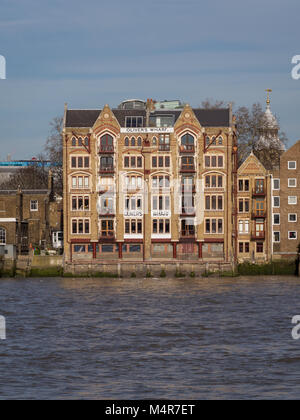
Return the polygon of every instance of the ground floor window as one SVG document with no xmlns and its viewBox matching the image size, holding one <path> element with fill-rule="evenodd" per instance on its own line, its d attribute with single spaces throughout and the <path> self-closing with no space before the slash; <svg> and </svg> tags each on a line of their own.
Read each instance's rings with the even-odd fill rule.
<svg viewBox="0 0 300 420">
<path fill-rule="evenodd" d="M 6 230 L 4 228 L 0 228 L 0 244 L 6 244 Z"/>
<path fill-rule="evenodd" d="M 123 244 L 123 253 L 141 253 L 142 251 L 142 245 L 140 244 Z"/>
<path fill-rule="evenodd" d="M 249 253 L 249 242 L 239 242 L 239 253 Z"/>
<path fill-rule="evenodd" d="M 259 253 L 263 253 L 263 247 L 264 249 L 263 244 L 262 242 L 257 242 L 256 247 L 256 252 Z"/>
<path fill-rule="evenodd" d="M 274 241 L 275 243 L 279 243 L 280 241 L 280 232 L 273 232 Z"/>
<path fill-rule="evenodd" d="M 202 247 L 202 254 L 203 258 L 223 258 L 224 256 L 224 244 L 222 243 L 204 243 Z"/>
<path fill-rule="evenodd" d="M 173 245 L 171 244 L 152 244 L 152 256 L 157 257 L 161 257 L 163 258 L 168 257 L 172 257 L 173 255 Z"/>
</svg>

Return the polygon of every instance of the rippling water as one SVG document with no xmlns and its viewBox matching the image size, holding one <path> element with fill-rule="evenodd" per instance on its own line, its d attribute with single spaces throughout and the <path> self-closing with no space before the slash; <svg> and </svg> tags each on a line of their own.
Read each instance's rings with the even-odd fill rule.
<svg viewBox="0 0 300 420">
<path fill-rule="evenodd" d="M 0 280 L 0 314 L 7 318 L 7 341 L 0 341 L 0 398 L 27 399 L 91 399 L 143 399 L 282 398 L 300 398 L 300 341 L 294 341 L 291 336 L 291 318 L 300 312 L 300 280 L 296 278 L 263 277 L 234 279 L 149 279 L 145 280 L 55 279 Z"/>
</svg>

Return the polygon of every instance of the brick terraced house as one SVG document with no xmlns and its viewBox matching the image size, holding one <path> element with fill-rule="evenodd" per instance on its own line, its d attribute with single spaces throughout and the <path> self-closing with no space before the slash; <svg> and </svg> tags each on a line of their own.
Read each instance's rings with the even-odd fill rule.
<svg viewBox="0 0 300 420">
<path fill-rule="evenodd" d="M 73 110 L 65 108 L 63 136 L 64 172 L 64 241 L 65 263 L 96 264 L 100 262 L 118 262 L 179 261 L 232 263 L 237 257 L 237 231 L 238 227 L 237 212 L 237 147 L 236 128 L 231 108 L 209 110 L 192 108 L 188 105 L 182 105 L 177 101 L 167 107 L 156 107 L 152 101 L 126 100 L 116 109 L 112 109 L 106 104 L 102 110 Z"/>
</svg>

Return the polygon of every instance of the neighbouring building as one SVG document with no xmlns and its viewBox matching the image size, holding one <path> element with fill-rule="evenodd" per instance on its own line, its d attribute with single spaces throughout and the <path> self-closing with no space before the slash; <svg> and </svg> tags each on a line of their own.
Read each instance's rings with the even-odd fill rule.
<svg viewBox="0 0 300 420">
<path fill-rule="evenodd" d="M 0 254 L 12 258 L 22 254 L 27 254 L 30 248 L 37 247 L 44 249 L 48 247 L 52 247 L 52 234 L 56 232 L 61 232 L 63 220 L 62 213 L 62 198 L 55 195 L 53 191 L 53 178 L 50 170 L 48 189 L 42 190 L 0 190 Z"/>
<path fill-rule="evenodd" d="M 64 248 L 66 264 L 77 262 L 89 264 L 106 261 L 180 261 L 232 263 L 237 257 L 237 147 L 236 128 L 231 108 L 221 109 L 192 109 L 188 104 L 181 108 L 181 101 L 166 101 L 157 105 L 152 101 L 131 100 L 122 102 L 118 109 L 112 109 L 106 104 L 102 110 L 73 110 L 65 108 L 63 135 L 64 173 Z"/>
<path fill-rule="evenodd" d="M 273 253 L 275 258 L 286 258 L 295 257 L 298 252 L 298 246 L 300 242 L 300 237 L 299 218 L 300 214 L 299 210 L 300 200 L 300 140 L 281 155 L 279 169 L 273 173 L 272 186 L 272 196 L 273 238 Z"/>
</svg>

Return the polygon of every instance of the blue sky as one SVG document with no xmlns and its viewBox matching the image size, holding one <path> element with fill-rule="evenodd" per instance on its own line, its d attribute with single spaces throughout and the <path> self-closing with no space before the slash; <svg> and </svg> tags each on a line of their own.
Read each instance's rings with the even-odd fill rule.
<svg viewBox="0 0 300 420">
<path fill-rule="evenodd" d="M 265 88 L 273 88 L 272 109 L 280 118 L 281 127 L 287 134 L 291 145 L 300 138 L 300 81 L 291 79 L 292 57 L 300 53 L 299 20 L 300 0 L 266 0 L 238 1 L 234 0 L 202 2 L 198 0 L 112 0 L 108 1 L 96 0 L 1 0 L 0 29 L 0 54 L 7 58 L 7 80 L 0 80 L 0 159 L 5 159 L 8 153 L 15 159 L 34 157 L 41 151 L 49 132 L 49 121 L 54 117 L 62 114 L 65 101 L 72 108 L 100 108 L 106 103 L 115 106 L 126 98 L 180 99 L 196 107 L 207 97 L 232 101 L 237 105 L 250 105 L 257 101 L 265 103 Z"/>
</svg>

